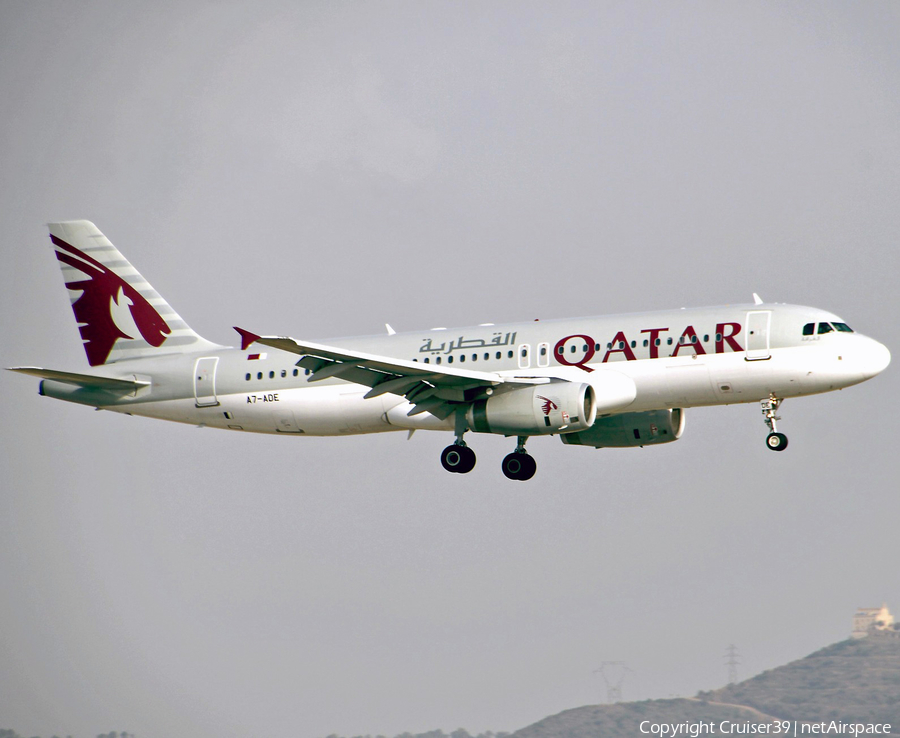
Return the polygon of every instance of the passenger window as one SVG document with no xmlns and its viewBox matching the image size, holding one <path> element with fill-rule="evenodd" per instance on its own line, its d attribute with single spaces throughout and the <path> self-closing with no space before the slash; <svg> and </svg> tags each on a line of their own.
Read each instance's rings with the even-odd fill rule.
<svg viewBox="0 0 900 738">
<path fill-rule="evenodd" d="M 448 357 L 448 363 L 453 363 L 453 356 L 451 355 L 449 356 Z"/>
<path fill-rule="evenodd" d="M 509 351 L 508 352 L 508 358 L 513 358 L 514 354 L 515 353 L 511 350 Z"/>
<path fill-rule="evenodd" d="M 258 380 L 261 380 L 263 376 L 262 372 L 258 372 L 257 377 Z"/>
<path fill-rule="evenodd" d="M 441 364 L 442 360 L 441 356 L 436 358 L 436 363 L 439 364 Z"/>
<path fill-rule="evenodd" d="M 425 358 L 424 361 L 424 363 L 430 363 L 430 359 L 429 358 Z"/>
<path fill-rule="evenodd" d="M 465 355 L 460 355 L 459 359 L 460 361 L 461 362 L 465 362 Z"/>
<path fill-rule="evenodd" d="M 826 322 L 821 322 L 818 326 L 818 334 L 824 334 L 835 331 L 830 324 Z"/>
<path fill-rule="evenodd" d="M 272 379 L 275 377 L 274 371 L 270 371 L 269 374 L 269 378 Z"/>
<path fill-rule="evenodd" d="M 485 361 L 489 360 L 489 353 L 486 352 L 484 355 L 484 359 Z"/>
<path fill-rule="evenodd" d="M 249 373 L 247 373 L 245 377 L 246 381 L 249 381 L 251 378 L 251 374 Z"/>
<path fill-rule="evenodd" d="M 815 323 L 808 323 L 803 326 L 802 335 L 806 336 L 813 335 L 815 327 Z"/>
<path fill-rule="evenodd" d="M 298 375 L 298 369 L 295 368 L 292 373 L 294 377 L 297 377 Z"/>
<path fill-rule="evenodd" d="M 519 353 L 518 364 L 519 368 L 530 368 L 530 344 L 522 344 L 518 347 Z"/>
<path fill-rule="evenodd" d="M 550 346 L 548 343 L 540 343 L 538 346 L 538 367 L 545 367 L 549 366 Z"/>
<path fill-rule="evenodd" d="M 497 360 L 501 359 L 501 358 L 502 355 L 500 351 L 496 352 L 496 358 Z"/>
<path fill-rule="evenodd" d="M 287 372 L 286 370 L 282 370 L 281 373 L 281 377 L 283 378 L 287 376 Z"/>
<path fill-rule="evenodd" d="M 667 344 L 670 345 L 674 344 L 673 343 L 673 338 L 671 337 L 670 336 L 667 340 Z"/>
</svg>

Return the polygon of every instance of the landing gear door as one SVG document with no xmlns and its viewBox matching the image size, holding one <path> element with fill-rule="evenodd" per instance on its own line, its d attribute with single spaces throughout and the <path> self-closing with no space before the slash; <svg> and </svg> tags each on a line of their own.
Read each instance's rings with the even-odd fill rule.
<svg viewBox="0 0 900 738">
<path fill-rule="evenodd" d="M 764 360 L 770 358 L 769 336 L 770 332 L 771 311 L 752 311 L 747 313 L 747 333 L 746 360 Z"/>
<path fill-rule="evenodd" d="M 215 381 L 217 364 L 220 358 L 216 357 L 205 357 L 197 360 L 194 371 L 194 386 L 195 402 L 197 407 L 204 407 L 215 406 L 219 404 L 216 396 Z"/>
</svg>

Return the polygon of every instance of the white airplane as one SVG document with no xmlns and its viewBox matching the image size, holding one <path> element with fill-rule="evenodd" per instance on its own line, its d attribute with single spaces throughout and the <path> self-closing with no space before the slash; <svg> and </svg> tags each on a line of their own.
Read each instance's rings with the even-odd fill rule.
<svg viewBox="0 0 900 738">
<path fill-rule="evenodd" d="M 777 452 L 786 449 L 787 437 L 776 428 L 777 411 L 784 399 L 836 390 L 873 378 L 888 366 L 891 354 L 883 344 L 857 333 L 835 314 L 814 308 L 763 302 L 754 294 L 755 304 L 714 307 L 397 333 L 388 326 L 386 335 L 313 342 L 284 337 L 261 336 L 239 328 L 240 349 L 215 344 L 197 335 L 90 221 L 49 223 L 50 233 L 92 372 L 76 373 L 24 366 L 10 369 L 41 378 L 40 395 L 112 411 L 223 429 L 290 435 L 332 436 L 418 429 L 453 432 L 456 440 L 443 451 L 440 461 L 449 472 L 470 473 L 477 457 L 464 439 L 465 432 L 490 433 L 517 438 L 516 449 L 502 460 L 502 471 L 509 479 L 528 480 L 536 473 L 536 462 L 524 449 L 528 437 L 558 435 L 563 443 L 596 448 L 648 446 L 678 440 L 684 428 L 684 408 L 759 401 L 768 430 L 766 445 Z"/>
</svg>

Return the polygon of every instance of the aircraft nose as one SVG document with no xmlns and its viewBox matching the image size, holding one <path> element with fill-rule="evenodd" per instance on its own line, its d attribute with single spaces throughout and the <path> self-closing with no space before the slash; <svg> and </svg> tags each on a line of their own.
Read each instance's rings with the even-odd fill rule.
<svg viewBox="0 0 900 738">
<path fill-rule="evenodd" d="M 891 358 L 890 352 L 886 346 L 874 340 L 870 339 L 861 358 L 862 362 L 864 375 L 867 379 L 875 376 L 883 371 L 889 365 Z"/>
</svg>

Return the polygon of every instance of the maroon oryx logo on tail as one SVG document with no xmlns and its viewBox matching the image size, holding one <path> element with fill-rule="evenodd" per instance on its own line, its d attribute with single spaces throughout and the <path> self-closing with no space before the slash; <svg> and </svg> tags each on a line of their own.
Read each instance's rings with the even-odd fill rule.
<svg viewBox="0 0 900 738">
<path fill-rule="evenodd" d="M 129 335 L 125 330 L 135 333 L 134 326 L 148 344 L 158 348 L 172 331 L 156 310 L 137 290 L 108 268 L 83 252 L 55 236 L 51 236 L 52 243 L 58 248 L 56 254 L 59 261 L 87 275 L 87 279 L 65 283 L 68 289 L 83 292 L 72 304 L 89 363 L 93 366 L 105 363 L 117 339 L 136 339 L 137 335 Z"/>
</svg>

